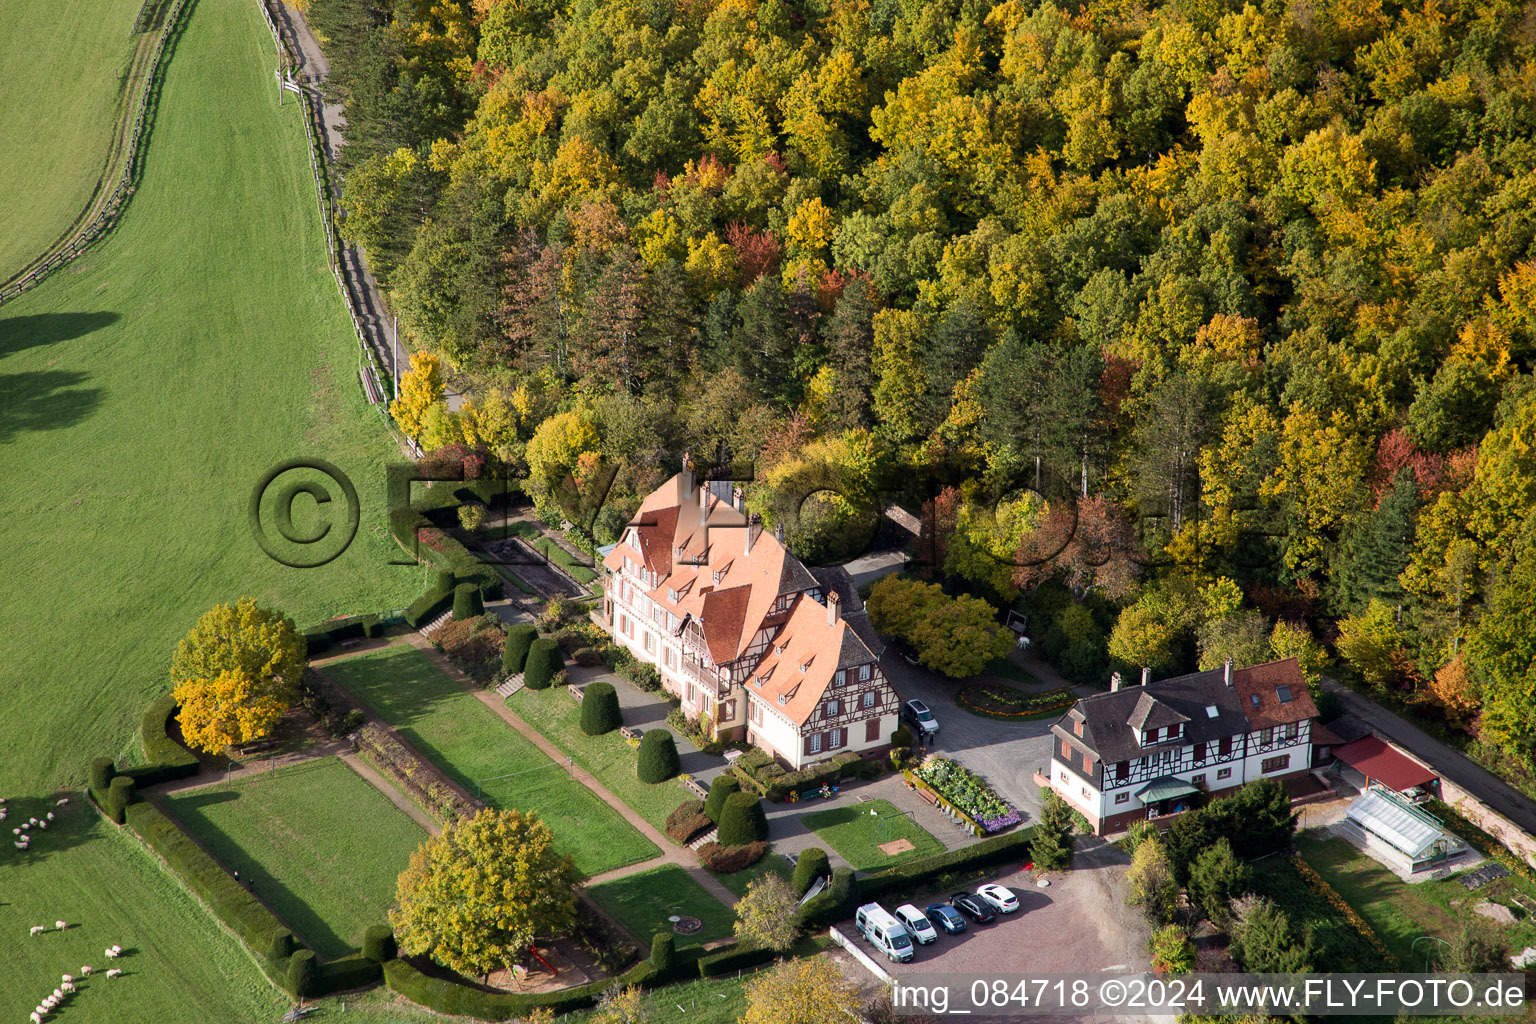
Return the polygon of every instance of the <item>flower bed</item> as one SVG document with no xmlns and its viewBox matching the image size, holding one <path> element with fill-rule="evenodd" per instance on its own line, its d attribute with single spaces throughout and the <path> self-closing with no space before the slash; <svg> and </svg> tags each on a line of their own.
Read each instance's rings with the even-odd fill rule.
<svg viewBox="0 0 1536 1024">
<path fill-rule="evenodd" d="M 965 710 L 984 717 L 1007 720 L 1023 720 L 1069 708 L 1078 701 L 1077 695 L 1063 687 L 1040 693 L 1029 693 L 1000 683 L 984 683 L 965 687 L 956 694 L 956 702 Z"/>
<path fill-rule="evenodd" d="M 1293 855 L 1290 860 L 1296 872 L 1312 891 L 1327 901 L 1358 934 L 1365 938 L 1382 959 L 1388 969 L 1395 970 L 1399 965 L 1397 958 L 1391 953 L 1369 925 L 1341 895 L 1308 864 L 1301 857 Z"/>
<path fill-rule="evenodd" d="M 984 833 L 991 834 L 1016 825 L 1022 820 L 1021 814 L 1000 798 L 985 781 L 956 762 L 946 758 L 932 758 L 911 773 L 914 778 L 933 790 L 935 794 L 974 822 Z"/>
</svg>

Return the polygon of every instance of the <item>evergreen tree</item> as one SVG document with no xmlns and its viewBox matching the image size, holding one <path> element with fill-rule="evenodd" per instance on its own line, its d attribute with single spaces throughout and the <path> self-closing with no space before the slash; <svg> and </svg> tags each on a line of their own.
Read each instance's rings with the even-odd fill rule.
<svg viewBox="0 0 1536 1024">
<path fill-rule="evenodd" d="M 1365 517 L 1342 547 L 1336 569 L 1337 607 L 1340 612 L 1352 614 L 1362 611 L 1375 597 L 1397 606 L 1404 599 L 1399 577 L 1411 558 L 1419 494 L 1411 470 L 1403 468 L 1396 473 L 1374 512 Z"/>
<path fill-rule="evenodd" d="M 790 396 L 795 387 L 792 371 L 792 350 L 788 331 L 786 298 L 777 276 L 765 274 L 747 290 L 736 307 L 736 323 L 731 335 L 731 365 L 754 383 L 763 397 L 782 401 Z"/>
<path fill-rule="evenodd" d="M 837 386 L 828 402 L 827 418 L 838 429 L 853 429 L 870 425 L 869 403 L 873 379 L 870 363 L 873 335 L 874 306 L 869 295 L 869 290 L 862 280 L 855 280 L 847 286 L 823 328 L 822 334 L 831 364 L 837 371 Z"/>
<path fill-rule="evenodd" d="M 1190 868 L 1188 886 L 1189 898 L 1217 928 L 1226 929 L 1231 917 L 1230 901 L 1245 893 L 1251 883 L 1251 870 L 1247 864 L 1237 859 L 1228 840 L 1222 836 L 1209 848 L 1200 853 Z"/>
</svg>

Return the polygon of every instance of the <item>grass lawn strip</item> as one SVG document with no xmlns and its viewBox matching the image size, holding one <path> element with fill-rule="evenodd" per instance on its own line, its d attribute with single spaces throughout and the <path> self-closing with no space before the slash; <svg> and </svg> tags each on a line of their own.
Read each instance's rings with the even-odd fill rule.
<svg viewBox="0 0 1536 1024">
<path fill-rule="evenodd" d="M 812 829 L 856 869 L 866 871 L 877 870 L 920 857 L 941 853 L 945 850 L 940 842 L 909 817 L 883 799 L 849 804 L 805 815 L 802 820 L 806 827 Z M 905 838 L 913 844 L 913 849 L 894 856 L 889 855 L 879 849 L 879 844 Z"/>
<path fill-rule="evenodd" d="M 637 751 L 629 746 L 616 732 L 590 737 L 579 729 L 580 707 L 560 686 L 540 691 L 521 689 L 505 702 L 510 709 L 540 732 L 656 828 L 664 832 L 667 815 L 690 796 L 674 778 L 654 785 L 641 781 L 636 774 Z"/>
<path fill-rule="evenodd" d="M 658 931 L 670 930 L 669 915 L 696 917 L 704 924 L 701 930 L 693 935 L 675 934 L 675 941 L 679 948 L 730 937 L 735 919 L 732 911 L 708 892 L 682 868 L 676 865 L 667 865 L 591 887 L 588 892 L 601 906 L 624 924 L 644 948 L 648 949 L 652 936 Z"/>
<path fill-rule="evenodd" d="M 322 957 L 336 957 L 360 947 L 361 934 L 370 924 L 385 923 L 396 880 L 427 833 L 364 779 L 338 760 L 329 758 L 302 763 L 225 785 L 191 791 L 163 800 L 164 808 L 202 842 L 220 862 L 254 884 L 254 891 Z"/>
<path fill-rule="evenodd" d="M 14 398 L 0 409 L 0 477 L 25 482 L 0 494 L 0 511 L 13 537 L 0 587 L 12 636 L 0 666 L 0 719 L 14 725 L 0 753 L 0 788 L 15 818 L 51 810 L 60 787 L 79 786 L 92 755 L 139 762 L 138 725 L 147 702 L 164 691 L 174 645 L 210 605 L 248 594 L 291 615 L 301 627 L 335 615 L 405 606 L 422 588 L 420 573 L 389 566 L 397 548 L 387 535 L 384 467 L 401 457 L 359 391 L 357 343 L 328 267 L 298 104 L 277 105 L 272 39 L 251 0 L 197 0 L 165 71 L 142 177 L 117 229 L 78 260 L 0 310 L 0 361 Z M 242 946 L 132 837 L 100 822 L 74 830 L 55 825 L 24 854 L 8 846 L 0 860 L 0 886 L 11 923 L 67 920 L 81 927 L 30 939 L 25 927 L 0 928 L 0 1013 L 20 1021 L 65 972 L 100 962 L 101 948 L 115 942 L 141 951 L 123 964 L 135 976 L 120 991 L 99 985 L 78 994 L 66 1016 L 125 1024 L 196 1024 L 277 1019 L 286 1004 Z M 47 244 L 64 226 L 40 208 L 46 200 L 72 220 L 99 172 L 137 0 L 21 0 L 0 5 L 0 66 L 27 101 L 0 112 L 0 220 L 21 249 L 24 230 Z M 347 553 L 322 568 L 301 571 L 276 563 L 254 543 L 243 511 L 254 483 L 275 464 L 314 453 L 342 468 L 358 489 L 363 521 Z M 14 188 L 7 171 L 34 184 Z"/>
<path fill-rule="evenodd" d="M 550 761 L 546 755 L 412 647 L 397 645 L 325 666 L 326 674 L 369 706 L 423 755 L 433 760 L 471 794 L 476 793 L 476 779 L 484 780 L 480 796 L 491 806 L 535 811 L 554 831 L 558 849 L 572 856 L 579 871 L 588 876 L 655 857 L 660 851 L 593 792 Z"/>
<path fill-rule="evenodd" d="M 751 882 L 769 873 L 779 874 L 787 881 L 793 876 L 793 868 L 783 856 L 771 852 L 756 864 L 743 870 L 728 874 L 715 874 L 717 879 L 738 897 L 743 896 Z"/>
</svg>

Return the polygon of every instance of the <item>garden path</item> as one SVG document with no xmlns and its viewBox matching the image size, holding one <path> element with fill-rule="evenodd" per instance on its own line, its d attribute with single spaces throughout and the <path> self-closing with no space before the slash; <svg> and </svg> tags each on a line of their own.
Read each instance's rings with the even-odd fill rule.
<svg viewBox="0 0 1536 1024">
<path fill-rule="evenodd" d="M 330 739 L 296 750 L 277 754 L 269 758 L 257 757 L 241 764 L 226 773 L 204 763 L 196 775 L 153 787 L 157 794 L 173 794 L 253 777 L 274 769 L 314 760 L 350 753 L 351 747 L 344 739 Z"/>
<path fill-rule="evenodd" d="M 338 755 L 341 761 L 372 785 L 396 806 L 433 835 L 439 834 L 442 829 L 441 824 L 408 798 L 397 788 L 354 753 L 343 753 Z"/>
<path fill-rule="evenodd" d="M 675 844 L 586 771 L 575 767 L 573 776 L 614 809 L 630 824 L 664 851 L 661 855 L 643 862 L 615 869 L 590 878 L 586 884 L 590 886 L 635 874 L 671 863 L 683 868 L 705 889 L 727 906 L 735 906 L 736 896 L 698 863 L 692 852 Z M 476 684 L 425 638 L 418 633 L 412 633 L 403 638 L 519 733 L 556 761 L 567 760 L 567 755 L 512 711 L 491 691 L 483 689 Z"/>
</svg>

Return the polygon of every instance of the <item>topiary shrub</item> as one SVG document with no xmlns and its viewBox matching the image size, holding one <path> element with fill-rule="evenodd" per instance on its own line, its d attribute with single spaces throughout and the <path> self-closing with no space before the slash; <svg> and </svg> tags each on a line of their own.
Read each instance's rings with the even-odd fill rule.
<svg viewBox="0 0 1536 1024">
<path fill-rule="evenodd" d="M 904 725 L 894 730 L 891 735 L 890 740 L 892 746 L 898 748 L 907 748 L 913 746 L 913 739 L 911 731 Z"/>
<path fill-rule="evenodd" d="M 524 683 L 530 689 L 540 690 L 548 688 L 554 681 L 556 674 L 563 669 L 563 661 L 557 644 L 553 639 L 541 638 L 531 643 L 524 668 Z"/>
<path fill-rule="evenodd" d="M 700 863 L 710 871 L 720 874 L 729 874 L 743 870 L 760 860 L 766 853 L 769 848 L 767 842 L 755 842 L 726 847 L 716 842 L 710 842 L 701 846 L 697 852 Z"/>
<path fill-rule="evenodd" d="M 675 962 L 675 941 L 672 934 L 664 932 L 659 932 L 654 935 L 649 959 L 657 978 L 664 978 L 669 975 Z"/>
<path fill-rule="evenodd" d="M 768 833 L 766 817 L 759 798 L 751 793 L 734 793 L 725 800 L 720 816 L 718 840 L 722 846 L 736 846 L 768 840 Z"/>
<path fill-rule="evenodd" d="M 712 821 L 705 815 L 703 802 L 696 800 L 690 800 L 682 803 L 669 814 L 666 820 L 664 832 L 680 845 L 684 845 L 697 835 L 712 826 Z"/>
<path fill-rule="evenodd" d="M 125 823 L 125 812 L 128 805 L 133 802 L 135 787 L 134 779 L 127 776 L 119 776 L 112 779 L 107 792 L 107 805 L 105 809 L 110 819 L 115 823 L 120 825 Z"/>
<path fill-rule="evenodd" d="M 291 932 L 285 929 L 279 928 L 271 932 L 265 951 L 265 955 L 268 961 L 274 964 L 279 964 L 292 954 L 296 945 L 294 938 Z"/>
<path fill-rule="evenodd" d="M 791 882 L 792 888 L 797 896 L 803 896 L 811 887 L 817 878 L 830 875 L 829 859 L 826 851 L 818 847 L 810 847 L 801 853 L 796 863 Z"/>
<path fill-rule="evenodd" d="M 613 685 L 603 681 L 597 681 L 587 685 L 582 699 L 580 723 L 583 732 L 589 735 L 601 735 L 619 728 L 623 721 L 617 694 Z"/>
<path fill-rule="evenodd" d="M 287 979 L 289 992 L 297 996 L 309 996 L 314 994 L 316 969 L 314 952 L 307 949 L 298 949 L 289 960 Z"/>
<path fill-rule="evenodd" d="M 723 773 L 712 781 L 703 809 L 705 815 L 713 822 L 718 824 L 722 807 L 727 798 L 741 789 L 740 781 L 733 774 Z"/>
<path fill-rule="evenodd" d="M 454 588 L 453 619 L 462 621 L 477 617 L 485 611 L 478 586 L 472 583 L 460 583 Z"/>
<path fill-rule="evenodd" d="M 523 671 L 529 649 L 538 636 L 536 628 L 530 623 L 516 623 L 508 627 L 504 644 L 502 664 L 503 672 L 509 676 Z"/>
<path fill-rule="evenodd" d="M 113 759 L 109 757 L 97 757 L 90 762 L 89 787 L 100 799 L 104 796 L 109 785 L 112 780 L 115 770 Z"/>
<path fill-rule="evenodd" d="M 659 728 L 644 732 L 638 753 L 637 774 L 642 781 L 653 784 L 660 783 L 676 776 L 680 770 L 680 761 L 673 736 L 668 729 Z"/>
<path fill-rule="evenodd" d="M 368 928 L 364 934 L 362 950 L 365 957 L 370 960 L 381 964 L 395 958 L 398 951 L 392 929 L 388 925 L 376 924 Z"/>
</svg>

